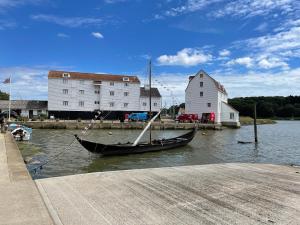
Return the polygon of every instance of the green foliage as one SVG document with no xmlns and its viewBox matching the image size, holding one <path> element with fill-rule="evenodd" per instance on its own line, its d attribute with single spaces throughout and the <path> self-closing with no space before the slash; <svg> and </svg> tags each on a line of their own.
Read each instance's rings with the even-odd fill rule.
<svg viewBox="0 0 300 225">
<path fill-rule="evenodd" d="M 1 91 L 0 89 L 0 100 L 9 100 L 9 94 L 6 93 Z"/>
<path fill-rule="evenodd" d="M 229 99 L 228 103 L 240 112 L 240 116 L 249 116 L 253 117 L 253 108 L 255 103 L 257 103 L 257 116 L 261 118 L 268 118 L 279 117 L 283 118 L 300 117 L 300 96 L 291 96 L 285 97 L 279 96 L 267 97 L 261 96 L 259 97 L 251 97 L 237 98 Z"/>
</svg>

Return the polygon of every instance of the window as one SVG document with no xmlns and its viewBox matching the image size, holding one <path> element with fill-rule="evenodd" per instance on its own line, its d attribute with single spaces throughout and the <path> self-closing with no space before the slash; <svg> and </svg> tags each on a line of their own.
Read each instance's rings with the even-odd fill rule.
<svg viewBox="0 0 300 225">
<path fill-rule="evenodd" d="M 110 102 L 109 105 L 110 107 L 114 107 L 114 102 Z"/>
<path fill-rule="evenodd" d="M 70 75 L 69 73 L 63 73 L 62 76 L 63 78 L 67 78 L 71 76 Z"/>
<path fill-rule="evenodd" d="M 129 86 L 129 83 L 125 82 L 127 83 L 124 83 L 124 86 Z"/>
<path fill-rule="evenodd" d="M 154 105 L 155 106 L 159 105 L 155 102 Z"/>
<path fill-rule="evenodd" d="M 79 101 L 79 105 L 80 107 L 84 107 L 84 101 Z"/>
<path fill-rule="evenodd" d="M 234 113 L 230 113 L 230 119 L 234 119 Z"/>
<path fill-rule="evenodd" d="M 63 84 L 67 84 L 68 83 L 68 79 L 64 78 L 63 80 Z"/>
<path fill-rule="evenodd" d="M 110 82 L 110 86 L 114 86 L 114 82 Z"/>
<path fill-rule="evenodd" d="M 124 96 L 129 96 L 129 92 L 124 92 Z"/>
<path fill-rule="evenodd" d="M 200 82 L 200 87 L 203 87 L 203 82 Z"/>
<path fill-rule="evenodd" d="M 80 84 L 84 84 L 84 80 L 80 80 Z"/>
<path fill-rule="evenodd" d="M 114 96 L 114 91 L 110 91 L 110 96 Z"/>
<path fill-rule="evenodd" d="M 203 92 L 200 92 L 200 97 L 203 97 Z"/>
<path fill-rule="evenodd" d="M 201 78 L 203 78 L 203 74 L 201 72 L 200 77 Z"/>
<path fill-rule="evenodd" d="M 68 89 L 63 89 L 63 94 L 68 94 Z"/>
<path fill-rule="evenodd" d="M 127 108 L 129 104 L 130 103 L 124 103 L 124 108 Z"/>
<path fill-rule="evenodd" d="M 80 95 L 81 94 L 84 94 L 84 90 L 79 90 Z"/>
<path fill-rule="evenodd" d="M 100 101 L 95 101 L 94 104 L 100 104 Z"/>
<path fill-rule="evenodd" d="M 63 106 L 68 106 L 68 101 L 63 101 Z"/>
<path fill-rule="evenodd" d="M 100 94 L 100 90 L 95 90 L 95 94 Z"/>
<path fill-rule="evenodd" d="M 123 81 L 129 81 L 129 78 L 127 77 L 123 77 Z"/>
<path fill-rule="evenodd" d="M 207 103 L 207 107 L 211 107 L 211 103 Z"/>
</svg>

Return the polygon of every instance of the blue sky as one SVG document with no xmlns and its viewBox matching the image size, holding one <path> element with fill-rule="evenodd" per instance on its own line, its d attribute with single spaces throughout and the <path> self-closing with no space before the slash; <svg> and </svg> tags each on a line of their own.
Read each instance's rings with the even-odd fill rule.
<svg viewBox="0 0 300 225">
<path fill-rule="evenodd" d="M 300 1 L 290 0 L 181 0 L 87 0 L 83 1 L 51 0 L 0 0 L 0 75 L 2 80 L 11 75 L 13 76 L 12 95 L 14 99 L 47 99 L 47 70 L 62 70 L 137 75 L 144 83 L 147 72 L 147 60 L 151 57 L 154 65 L 153 70 L 156 82 L 168 104 L 172 101 L 170 95 L 175 95 L 175 102 L 184 102 L 184 92 L 189 76 L 203 69 L 219 81 L 225 85 L 230 97 L 268 95 L 300 95 Z M 0 89 L 7 91 L 9 86 L 1 84 Z"/>
</svg>

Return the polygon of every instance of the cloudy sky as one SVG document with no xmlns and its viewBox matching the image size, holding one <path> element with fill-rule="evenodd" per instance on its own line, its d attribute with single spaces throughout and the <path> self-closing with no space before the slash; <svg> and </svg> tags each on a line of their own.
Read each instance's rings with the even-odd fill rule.
<svg viewBox="0 0 300 225">
<path fill-rule="evenodd" d="M 62 0 L 0 0 L 0 64 L 1 90 L 8 91 L 8 87 L 1 82 L 12 74 L 12 95 L 14 99 L 47 99 L 47 70 L 60 70 L 138 75 L 143 83 L 146 79 L 147 69 L 147 59 L 152 58 L 155 83 L 160 89 L 168 104 L 173 94 L 176 102 L 184 101 L 184 92 L 189 75 L 193 74 L 202 69 L 224 84 L 230 97 L 268 95 L 300 95 L 300 1 L 292 0 L 129 0 L 78 0 L 74 1 Z"/>
</svg>

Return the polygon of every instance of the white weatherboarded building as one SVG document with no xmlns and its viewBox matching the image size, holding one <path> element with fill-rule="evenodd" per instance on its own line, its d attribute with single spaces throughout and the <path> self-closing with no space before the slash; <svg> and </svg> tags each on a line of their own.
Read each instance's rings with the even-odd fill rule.
<svg viewBox="0 0 300 225">
<path fill-rule="evenodd" d="M 140 81 L 137 76 L 102 74 L 59 71 L 49 71 L 48 78 L 48 106 L 49 116 L 53 115 L 57 118 L 67 118 L 71 119 L 84 118 L 92 118 L 94 112 L 99 110 L 107 114 L 109 113 L 109 118 L 124 118 L 124 114 L 132 112 L 136 112 L 147 111 L 149 108 L 149 90 L 145 92 L 145 88 L 140 87 Z M 161 97 L 158 90 L 156 88 L 152 88 L 152 92 L 154 95 L 152 99 L 152 111 L 157 112 L 161 109 Z"/>
<path fill-rule="evenodd" d="M 215 115 L 215 123 L 226 125 L 236 126 L 240 126 L 239 119 L 239 112 L 233 108 L 228 104 L 228 96 L 226 91 L 223 85 L 222 85 L 202 70 L 194 76 L 190 76 L 188 85 L 185 92 L 185 113 L 192 114 L 198 114 L 199 118 L 203 118 L 209 114 L 214 113 Z"/>
</svg>

